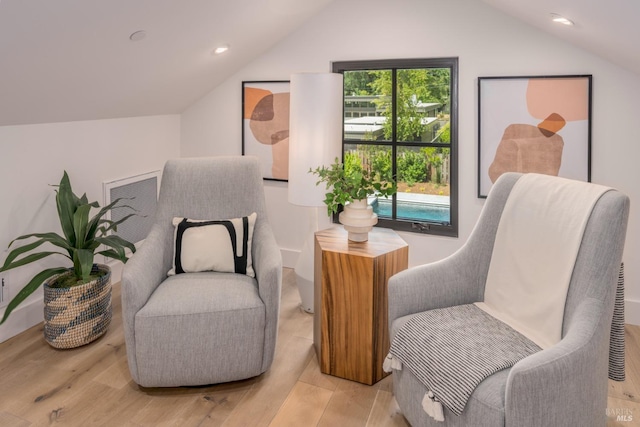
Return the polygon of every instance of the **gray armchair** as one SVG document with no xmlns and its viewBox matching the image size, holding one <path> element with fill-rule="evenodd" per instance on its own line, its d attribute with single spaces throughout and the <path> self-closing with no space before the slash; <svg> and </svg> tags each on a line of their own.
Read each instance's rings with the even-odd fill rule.
<svg viewBox="0 0 640 427">
<path fill-rule="evenodd" d="M 421 404 L 427 389 L 407 368 L 393 372 L 394 393 L 400 408 L 407 420 L 414 426 L 582 426 L 605 426 L 606 418 L 609 341 L 617 279 L 623 251 L 629 208 L 629 198 L 616 191 L 608 191 L 598 200 L 588 220 L 571 277 L 565 305 L 561 342 L 521 360 L 512 367 L 493 374 L 480 383 L 470 397 L 462 414 L 457 416 L 445 408 L 444 423 L 436 421 L 425 413 Z M 472 234 L 460 250 L 444 260 L 406 270 L 389 279 L 389 318 L 391 339 L 412 316 L 424 311 L 482 301 L 497 229 L 506 202 L 515 183 L 523 175 L 511 173 L 502 176 L 494 185 Z"/>
<path fill-rule="evenodd" d="M 122 274 L 122 293 L 123 321 L 129 368 L 134 381 L 143 387 L 166 387 L 213 384 L 249 378 L 265 372 L 273 362 L 277 332 L 282 274 L 282 264 L 279 250 L 267 219 L 261 170 L 257 159 L 249 157 L 219 157 L 169 160 L 164 167 L 155 223 L 142 246 L 127 263 Z M 251 251 L 255 278 L 242 274 L 212 271 L 166 276 L 173 264 L 174 246 L 174 216 L 202 220 L 221 220 L 245 216 L 257 212 Z"/>
</svg>

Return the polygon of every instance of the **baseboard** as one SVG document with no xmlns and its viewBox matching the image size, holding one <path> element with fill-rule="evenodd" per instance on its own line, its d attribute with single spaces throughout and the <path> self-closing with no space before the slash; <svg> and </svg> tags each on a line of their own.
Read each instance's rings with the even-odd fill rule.
<svg viewBox="0 0 640 427">
<path fill-rule="evenodd" d="M 625 302 L 625 323 L 627 324 L 640 325 L 640 301 L 636 300 L 632 300 L 626 299 Z"/>
<path fill-rule="evenodd" d="M 281 253 L 283 262 L 283 267 L 290 268 L 294 268 L 297 262 L 300 252 L 299 250 L 283 249 L 281 249 Z"/>
<path fill-rule="evenodd" d="M 114 284 L 120 282 L 124 265 L 122 262 L 114 260 L 110 260 L 107 264 L 111 269 L 111 283 Z"/>
<path fill-rule="evenodd" d="M 38 299 L 25 305 L 18 306 L 0 327 L 0 343 L 5 341 L 17 335 L 38 324 L 43 322 L 43 317 L 44 305 L 42 299 Z M 4 314 L 4 309 L 0 313 Z"/>
</svg>

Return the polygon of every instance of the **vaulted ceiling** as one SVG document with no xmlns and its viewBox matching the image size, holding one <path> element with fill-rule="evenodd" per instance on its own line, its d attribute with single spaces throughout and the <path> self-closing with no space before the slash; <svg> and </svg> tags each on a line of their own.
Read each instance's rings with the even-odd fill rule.
<svg viewBox="0 0 640 427">
<path fill-rule="evenodd" d="M 0 125 L 9 125 L 179 113 L 301 25 L 333 0 L 0 0 Z M 640 59 L 637 43 L 640 39 L 640 3 L 636 0 L 535 0 L 482 0 L 487 4 L 567 41 L 601 56 L 640 75 Z M 573 27 L 565 27 L 552 23 L 548 15 L 554 11 L 576 22 Z M 212 55 L 214 48 L 226 44 L 232 48 L 222 55 Z M 145 30 L 145 37 L 137 41 L 133 32 Z"/>
<path fill-rule="evenodd" d="M 509 0 L 482 0 L 486 3 L 527 23 L 586 50 L 594 53 L 620 66 L 640 75 L 640 1 L 636 0 Z M 549 18 L 552 13 L 560 15 L 574 22 L 573 26 L 558 25 Z"/>
<path fill-rule="evenodd" d="M 51 122 L 179 113 L 302 24 L 332 0 L 0 0 L 0 125 Z M 221 55 L 211 55 L 214 48 L 227 43 L 232 49 Z M 146 38 L 133 42 L 129 37 L 139 29 L 146 31 Z"/>
</svg>

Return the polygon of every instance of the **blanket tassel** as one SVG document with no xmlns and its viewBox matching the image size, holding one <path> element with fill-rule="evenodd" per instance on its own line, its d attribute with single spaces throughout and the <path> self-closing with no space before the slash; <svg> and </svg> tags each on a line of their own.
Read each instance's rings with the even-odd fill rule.
<svg viewBox="0 0 640 427">
<path fill-rule="evenodd" d="M 422 401 L 422 406 L 425 412 L 435 420 L 440 422 L 444 421 L 444 417 L 443 406 L 441 402 L 434 396 L 433 392 L 428 391 L 425 395 Z"/>
<path fill-rule="evenodd" d="M 402 365 L 401 361 L 390 354 L 388 354 L 385 359 L 383 363 L 383 370 L 388 373 L 392 371 L 392 370 L 396 370 L 397 371 L 402 370 Z"/>
</svg>

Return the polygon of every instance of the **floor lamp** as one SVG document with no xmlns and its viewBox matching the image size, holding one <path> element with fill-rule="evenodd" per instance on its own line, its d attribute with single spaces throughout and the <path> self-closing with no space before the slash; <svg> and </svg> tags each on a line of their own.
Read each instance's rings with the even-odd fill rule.
<svg viewBox="0 0 640 427">
<path fill-rule="evenodd" d="M 314 246 L 314 234 L 318 227 L 318 217 L 317 208 L 324 205 L 326 189 L 323 184 L 316 186 L 317 177 L 308 172 L 322 165 L 331 165 L 341 154 L 342 128 L 342 106 L 343 78 L 341 74 L 331 73 L 301 73 L 292 75 L 290 81 L 290 114 L 288 200 L 295 205 L 311 207 L 309 211 L 309 226 L 306 238 L 295 267 L 296 279 L 302 303 L 302 309 L 313 314 Z"/>
</svg>

